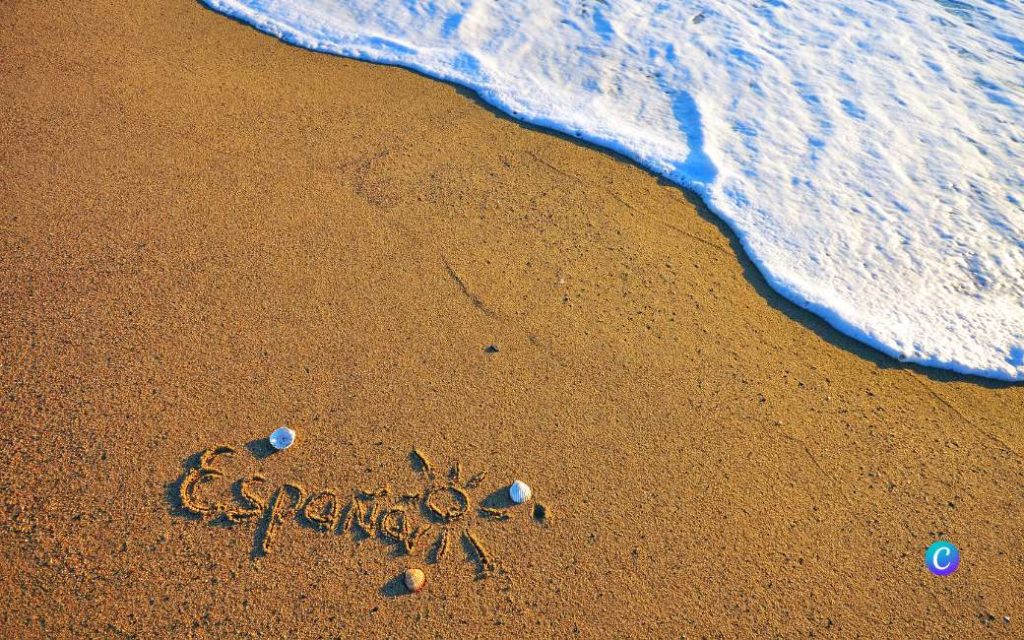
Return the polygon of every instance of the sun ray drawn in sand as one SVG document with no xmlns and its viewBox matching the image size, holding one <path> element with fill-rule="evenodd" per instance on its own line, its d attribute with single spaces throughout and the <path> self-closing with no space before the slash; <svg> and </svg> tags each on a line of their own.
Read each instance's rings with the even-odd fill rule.
<svg viewBox="0 0 1024 640">
<path fill-rule="evenodd" d="M 497 561 L 483 543 L 474 526 L 479 519 L 506 521 L 510 518 L 509 509 L 491 508 L 481 505 L 477 513 L 471 510 L 472 499 L 469 493 L 482 485 L 486 472 L 477 473 L 464 480 L 461 466 L 457 463 L 445 474 L 439 474 L 430 459 L 418 449 L 414 449 L 412 456 L 427 482 L 423 500 L 423 505 L 432 521 L 437 524 L 440 530 L 434 546 L 433 562 L 438 563 L 444 559 L 450 549 L 452 542 L 460 537 L 476 558 L 480 575 L 488 575 L 497 569 Z"/>
</svg>

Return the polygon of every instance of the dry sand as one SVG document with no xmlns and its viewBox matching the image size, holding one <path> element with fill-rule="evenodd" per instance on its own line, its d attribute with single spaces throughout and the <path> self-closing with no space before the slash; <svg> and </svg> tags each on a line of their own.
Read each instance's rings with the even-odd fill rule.
<svg viewBox="0 0 1024 640">
<path fill-rule="evenodd" d="M 687 195 L 615 156 L 521 125 L 492 112 L 461 90 L 400 70 L 329 57 L 289 47 L 185 0 L 6 3 L 0 33 L 0 269 L 0 451 L 1 627 L 8 638 L 421 637 L 1019 637 L 1024 620 L 1023 389 L 904 366 L 861 348 L 771 293 L 727 231 Z M 239 450 L 218 463 L 226 475 L 197 489 L 198 500 L 230 498 L 230 482 L 252 473 L 314 489 L 420 491 L 426 483 L 409 458 L 415 446 L 433 458 L 439 478 L 457 462 L 463 477 L 486 470 L 467 515 L 448 526 L 455 541 L 436 565 L 426 542 L 407 556 L 386 540 L 283 521 L 266 556 L 253 557 L 261 524 L 226 525 L 189 516 L 175 497 L 179 479 L 199 451 L 221 443 Z M 475 506 L 516 476 L 528 481 L 551 513 L 544 525 L 519 506 L 508 521 L 486 521 Z M 923 549 L 940 537 L 960 545 L 963 566 L 950 578 L 933 577 L 923 566 Z M 300 440 L 290 451 L 268 456 L 259 439 L 281 423 L 296 427 Z M 425 569 L 429 585 L 420 595 L 405 595 L 395 578 L 409 564 Z M 494 571 L 478 580 L 479 561 L 461 534 L 468 526 L 493 555 Z"/>
</svg>

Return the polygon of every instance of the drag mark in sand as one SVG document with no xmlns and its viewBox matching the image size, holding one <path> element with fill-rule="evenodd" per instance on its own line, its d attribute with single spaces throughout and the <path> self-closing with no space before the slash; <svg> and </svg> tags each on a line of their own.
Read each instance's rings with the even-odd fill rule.
<svg viewBox="0 0 1024 640">
<path fill-rule="evenodd" d="M 496 313 L 492 310 L 474 293 L 469 289 L 465 282 L 452 267 L 447 259 L 442 256 L 442 261 L 448 275 L 459 288 L 463 295 L 471 301 L 471 303 L 485 315 L 492 318 L 496 317 Z"/>
<path fill-rule="evenodd" d="M 549 522 L 547 507 L 535 502 L 532 509 L 519 509 L 498 490 L 479 501 L 472 494 L 481 487 L 487 472 L 479 472 L 465 479 L 461 465 L 455 463 L 446 474 L 438 473 L 437 468 L 423 452 L 415 448 L 409 456 L 413 467 L 424 479 L 423 487 L 413 491 L 395 491 L 389 486 L 353 490 L 347 498 L 334 489 L 308 492 L 301 484 L 286 482 L 269 492 L 262 491 L 270 482 L 263 476 L 255 473 L 231 483 L 232 504 L 213 500 L 214 491 L 205 487 L 225 477 L 217 462 L 236 453 L 236 448 L 221 445 L 205 450 L 189 459 L 172 493 L 175 510 L 197 519 L 234 526 L 258 521 L 253 542 L 253 557 L 268 556 L 288 522 L 293 521 L 316 532 L 335 535 L 348 534 L 358 540 L 375 539 L 398 548 L 398 555 L 410 556 L 423 550 L 426 560 L 437 564 L 447 557 L 453 540 L 462 539 L 467 559 L 476 564 L 478 577 L 491 576 L 501 565 L 484 543 L 480 525 L 494 522 L 507 523 L 521 513 L 543 525 Z"/>
</svg>

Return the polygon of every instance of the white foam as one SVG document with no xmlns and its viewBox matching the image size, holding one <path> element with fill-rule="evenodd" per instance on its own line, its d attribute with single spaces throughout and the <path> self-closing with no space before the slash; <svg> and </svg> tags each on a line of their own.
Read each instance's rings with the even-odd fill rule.
<svg viewBox="0 0 1024 640">
<path fill-rule="evenodd" d="M 1024 380 L 1024 6 L 1017 0 L 705 0 L 533 0 L 204 0 L 209 6 L 295 44 L 335 54 L 404 66 L 475 89 L 485 100 L 520 119 L 569 133 L 628 155 L 650 169 L 696 191 L 732 227 L 770 284 L 786 297 L 820 315 L 839 330 L 902 360 L 1009 380 Z"/>
</svg>

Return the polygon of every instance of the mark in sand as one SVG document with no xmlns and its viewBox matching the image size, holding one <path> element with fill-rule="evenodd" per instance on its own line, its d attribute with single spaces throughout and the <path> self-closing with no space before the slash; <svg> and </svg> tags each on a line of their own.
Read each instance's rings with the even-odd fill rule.
<svg viewBox="0 0 1024 640">
<path fill-rule="evenodd" d="M 462 278 L 453 268 L 447 259 L 442 257 L 442 261 L 448 275 L 456 284 L 459 288 L 462 294 L 469 299 L 472 304 L 485 315 L 489 317 L 496 317 L 497 314 L 491 309 L 474 293 L 470 290 Z"/>
<path fill-rule="evenodd" d="M 253 557 L 269 555 L 289 522 L 295 522 L 318 533 L 354 536 L 356 540 L 374 539 L 393 547 L 394 556 L 411 556 L 422 552 L 426 561 L 436 564 L 449 557 L 455 544 L 461 541 L 467 560 L 475 562 L 478 577 L 487 577 L 500 568 L 500 562 L 484 542 L 487 527 L 492 523 L 508 523 L 523 514 L 541 524 L 548 524 L 548 508 L 535 501 L 532 507 L 520 507 L 507 499 L 507 489 L 498 489 L 482 499 L 474 497 L 487 478 L 486 471 L 467 475 L 458 463 L 445 472 L 440 471 L 425 453 L 415 448 L 410 455 L 410 462 L 423 479 L 423 484 L 414 491 L 396 491 L 389 486 L 358 489 L 345 494 L 334 489 L 308 491 L 299 483 L 287 482 L 273 488 L 266 477 L 257 473 L 245 476 L 224 487 L 221 494 L 226 496 L 230 485 L 231 501 L 214 499 L 217 493 L 208 486 L 225 479 L 221 463 L 238 452 L 233 446 L 220 445 L 205 450 L 187 459 L 181 476 L 171 492 L 174 513 L 231 527 L 257 522 L 253 545 Z"/>
</svg>

